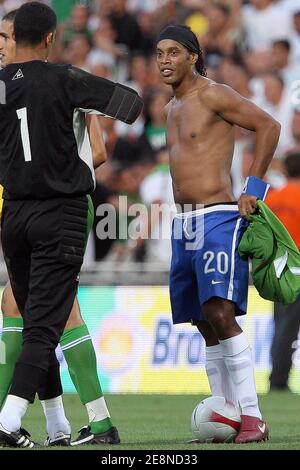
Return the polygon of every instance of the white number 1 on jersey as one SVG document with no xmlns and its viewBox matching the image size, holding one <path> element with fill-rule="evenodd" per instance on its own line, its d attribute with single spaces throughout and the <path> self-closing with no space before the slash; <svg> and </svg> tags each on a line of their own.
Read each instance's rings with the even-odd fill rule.
<svg viewBox="0 0 300 470">
<path fill-rule="evenodd" d="M 20 109 L 19 109 L 15 112 L 17 112 L 18 119 L 21 120 L 21 136 L 24 154 L 25 161 L 27 162 L 32 160 L 30 144 L 28 125 L 27 112 L 27 108 L 25 107 Z"/>
</svg>

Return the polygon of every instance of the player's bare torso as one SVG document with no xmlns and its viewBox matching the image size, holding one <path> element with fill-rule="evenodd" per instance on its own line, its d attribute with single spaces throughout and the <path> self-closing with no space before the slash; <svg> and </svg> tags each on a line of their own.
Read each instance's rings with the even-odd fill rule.
<svg viewBox="0 0 300 470">
<path fill-rule="evenodd" d="M 170 157 L 170 166 L 173 184 L 175 202 L 182 205 L 187 204 L 195 206 L 199 204 L 207 204 L 234 201 L 231 188 L 230 171 L 234 146 L 234 127 L 209 108 L 206 96 L 208 88 L 213 86 L 213 82 L 202 77 L 196 81 L 196 86 L 189 91 L 180 99 L 173 98 L 166 108 L 167 118 L 167 141 Z"/>
</svg>

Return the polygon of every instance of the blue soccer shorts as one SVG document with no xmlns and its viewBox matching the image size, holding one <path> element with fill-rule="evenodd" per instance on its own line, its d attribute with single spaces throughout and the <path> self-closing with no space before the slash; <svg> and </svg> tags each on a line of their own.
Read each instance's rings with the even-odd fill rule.
<svg viewBox="0 0 300 470">
<path fill-rule="evenodd" d="M 247 222 L 241 218 L 236 203 L 222 203 L 208 206 L 201 209 L 176 215 L 173 221 L 172 236 L 172 257 L 170 275 L 170 294 L 173 319 L 174 323 L 192 322 L 196 320 L 205 320 L 201 307 L 206 302 L 213 297 L 219 297 L 234 302 L 236 316 L 246 314 L 249 270 L 248 260 L 243 260 L 238 253 L 238 245 L 247 226 Z"/>
</svg>

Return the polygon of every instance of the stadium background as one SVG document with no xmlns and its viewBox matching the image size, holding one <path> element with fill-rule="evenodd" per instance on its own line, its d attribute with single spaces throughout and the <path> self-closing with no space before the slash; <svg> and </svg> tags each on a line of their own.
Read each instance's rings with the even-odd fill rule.
<svg viewBox="0 0 300 470">
<path fill-rule="evenodd" d="M 96 213 L 94 229 L 89 244 L 82 275 L 79 296 L 82 313 L 93 338 L 97 355 L 100 376 L 104 391 L 114 393 L 209 393 L 204 366 L 204 344 L 199 334 L 189 325 L 174 327 L 171 322 L 167 283 L 170 252 L 167 241 L 149 241 L 99 240 L 96 233 L 102 218 L 97 209 L 103 203 L 110 202 L 121 213 L 118 196 L 127 196 L 129 203 L 142 202 L 148 205 L 153 201 L 170 202 L 170 179 L 165 148 L 165 131 L 162 109 L 170 98 L 170 90 L 162 85 L 156 69 L 154 50 L 156 33 L 166 24 L 180 22 L 190 25 L 199 38 L 205 52 L 208 76 L 218 81 L 228 84 L 272 114 L 282 125 L 282 135 L 275 158 L 266 177 L 274 188 L 281 187 L 286 181 L 282 163 L 286 154 L 291 151 L 300 151 L 300 107 L 298 108 L 297 92 L 300 82 L 300 0 L 254 0 L 250 1 L 232 0 L 214 2 L 209 0 L 106 0 L 94 1 L 55 0 L 46 2 L 56 9 L 59 19 L 58 38 L 51 60 L 71 63 L 93 73 L 133 86 L 145 99 L 145 109 L 143 115 L 132 128 L 110 120 L 101 119 L 109 160 L 97 173 L 97 187 L 93 196 Z M 259 393 L 268 392 L 268 376 L 270 368 L 270 348 L 273 332 L 272 303 L 260 299 L 254 288 L 250 286 L 248 316 L 241 319 L 252 347 Z M 237 128 L 232 175 L 234 191 L 237 197 L 253 156 L 253 136 Z M 295 346 L 290 389 L 300 394 L 300 349 Z M 62 354 L 58 349 L 58 356 L 61 362 L 64 391 L 74 392 Z M 0 16 L 25 2 L 18 0 L 0 0 Z M 1 260 L 0 269 L 0 281 L 3 286 L 7 278 L 5 266 Z"/>
</svg>

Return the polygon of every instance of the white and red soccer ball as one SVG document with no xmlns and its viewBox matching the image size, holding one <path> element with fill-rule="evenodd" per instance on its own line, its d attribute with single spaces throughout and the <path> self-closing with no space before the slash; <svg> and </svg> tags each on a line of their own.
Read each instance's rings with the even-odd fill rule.
<svg viewBox="0 0 300 470">
<path fill-rule="evenodd" d="M 235 405 L 226 401 L 224 397 L 213 396 L 201 401 L 195 408 L 192 414 L 191 423 L 192 430 L 197 440 L 202 443 L 224 443 L 233 442 L 237 434 L 238 434 L 241 422 L 240 413 Z"/>
</svg>

